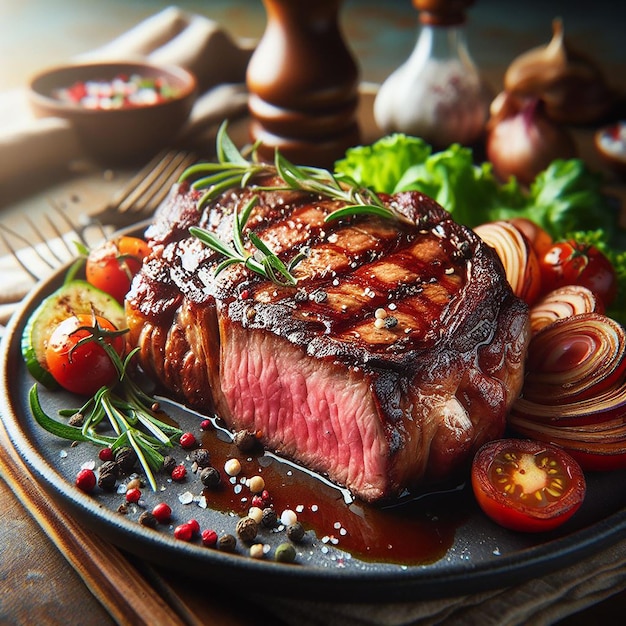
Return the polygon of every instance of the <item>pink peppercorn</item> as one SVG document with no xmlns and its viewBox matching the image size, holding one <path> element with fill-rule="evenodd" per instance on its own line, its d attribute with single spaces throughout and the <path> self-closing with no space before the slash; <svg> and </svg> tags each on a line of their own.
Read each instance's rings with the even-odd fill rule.
<svg viewBox="0 0 626 626">
<path fill-rule="evenodd" d="M 210 420 L 206 419 L 201 422 L 200 427 L 203 430 L 207 430 L 211 429 L 212 424 Z"/>
<path fill-rule="evenodd" d="M 77 475 L 75 483 L 78 488 L 85 492 L 91 492 L 94 488 L 97 481 L 96 476 L 93 470 L 84 468 L 80 470 Z"/>
<path fill-rule="evenodd" d="M 170 507 L 167 503 L 162 502 L 153 507 L 152 513 L 159 523 L 166 523 L 170 521 L 172 511 Z"/>
<path fill-rule="evenodd" d="M 268 507 L 272 503 L 272 499 L 267 489 L 265 489 L 259 494 L 254 495 L 251 502 L 252 506 L 255 506 L 262 509 Z"/>
<path fill-rule="evenodd" d="M 200 527 L 199 522 L 195 519 L 189 519 L 187 523 L 192 529 L 193 534 L 195 535 L 200 533 Z"/>
<path fill-rule="evenodd" d="M 104 462 L 111 461 L 114 459 L 114 455 L 113 450 L 109 447 L 105 447 L 100 450 L 98 455 L 100 460 Z"/>
<path fill-rule="evenodd" d="M 193 534 L 193 527 L 189 523 L 185 523 L 177 526 L 174 530 L 174 535 L 177 539 L 185 541 L 191 541 Z"/>
<path fill-rule="evenodd" d="M 187 471 L 184 465 L 180 464 L 175 467 L 172 471 L 171 476 L 172 480 L 179 482 L 184 481 Z"/>
<path fill-rule="evenodd" d="M 207 547 L 215 547 L 217 543 L 218 536 L 215 530 L 209 529 L 205 529 L 201 535 L 203 545 Z"/>
<path fill-rule="evenodd" d="M 125 497 L 127 502 L 133 503 L 137 503 L 140 500 L 141 496 L 141 491 L 137 488 L 132 488 L 127 490 Z"/>
<path fill-rule="evenodd" d="M 189 432 L 186 432 L 181 435 L 179 442 L 181 446 L 185 449 L 190 449 L 196 446 L 197 442 L 195 437 L 193 433 Z"/>
</svg>

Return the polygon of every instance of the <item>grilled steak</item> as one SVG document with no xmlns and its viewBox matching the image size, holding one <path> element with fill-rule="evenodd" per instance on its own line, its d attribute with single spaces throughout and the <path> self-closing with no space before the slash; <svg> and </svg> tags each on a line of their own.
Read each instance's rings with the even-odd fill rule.
<svg viewBox="0 0 626 626">
<path fill-rule="evenodd" d="M 382 198 L 412 222 L 363 216 L 325 223 L 323 217 L 342 204 L 303 192 L 265 191 L 249 188 L 230 191 L 201 211 L 196 208 L 199 194 L 183 185 L 174 188 L 147 233 L 153 251 L 127 297 L 128 322 L 144 368 L 174 396 L 196 409 L 217 413 L 231 429 L 261 432 L 264 444 L 270 449 L 330 478 L 366 501 L 386 500 L 424 483 L 445 479 L 466 465 L 479 445 L 503 434 L 506 413 L 521 387 L 528 332 L 528 308 L 510 292 L 499 258 L 473 232 L 453 222 L 447 212 L 423 194 L 409 192 Z M 247 225 L 285 261 L 304 251 L 307 256 L 293 269 L 297 287 L 281 287 L 236 264 L 214 276 L 215 267 L 223 259 L 187 232 L 193 224 L 215 231 L 225 242 L 232 239 L 234 208 L 241 209 L 254 193 L 260 197 Z"/>
</svg>

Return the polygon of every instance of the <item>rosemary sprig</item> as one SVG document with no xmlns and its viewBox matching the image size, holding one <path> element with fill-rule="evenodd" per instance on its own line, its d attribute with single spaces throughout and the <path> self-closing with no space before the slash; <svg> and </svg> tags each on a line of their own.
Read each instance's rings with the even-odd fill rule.
<svg viewBox="0 0 626 626">
<path fill-rule="evenodd" d="M 406 219 L 390 207 L 386 206 L 372 190 L 357 185 L 354 180 L 345 175 L 335 175 L 325 169 L 309 166 L 298 166 L 292 163 L 276 150 L 274 164 L 259 162 L 257 156 L 257 145 L 252 146 L 249 160 L 238 149 L 227 134 L 227 123 L 223 122 L 217 133 L 217 162 L 196 164 L 185 171 L 178 181 L 196 179 L 190 184 L 193 189 L 207 189 L 198 202 L 199 210 L 227 190 L 248 185 L 262 177 L 277 176 L 285 183 L 275 186 L 258 186 L 258 191 L 305 191 L 347 203 L 346 205 L 328 214 L 325 218 L 325 222 L 365 214 L 390 219 Z M 215 276 L 232 264 L 242 264 L 248 269 L 281 286 L 294 286 L 297 282 L 291 271 L 305 255 L 300 253 L 286 265 L 252 230 L 247 233 L 248 240 L 255 249 L 254 254 L 246 250 L 244 230 L 252 209 L 259 200 L 255 197 L 246 206 L 241 214 L 234 214 L 232 242 L 224 242 L 211 231 L 195 227 L 190 228 L 190 233 L 225 258 L 215 269 Z"/>
<path fill-rule="evenodd" d="M 234 264 L 242 264 L 248 269 L 281 286 L 292 286 L 296 284 L 296 280 L 280 258 L 252 231 L 248 231 L 248 239 L 256 249 L 254 255 L 247 251 L 244 242 L 244 229 L 252 209 L 258 202 L 258 196 L 253 196 L 240 215 L 236 209 L 233 218 L 233 233 L 232 246 L 222 241 L 216 234 L 211 231 L 197 227 L 190 227 L 190 233 L 216 252 L 222 254 L 225 258 L 216 268 L 214 272 L 216 276 L 227 267 Z"/>
<path fill-rule="evenodd" d="M 162 467 L 164 458 L 160 451 L 172 447 L 180 438 L 183 431 L 160 420 L 153 411 L 155 401 L 138 386 L 128 374 L 130 363 L 138 349 L 133 350 L 122 360 L 112 346 L 105 340 L 114 333 L 101 329 L 95 320 L 93 327 L 80 327 L 90 330 L 91 335 L 79 341 L 95 341 L 104 348 L 117 369 L 118 379 L 114 384 L 102 387 L 78 409 L 63 409 L 58 412 L 61 417 L 82 416 L 82 427 L 74 426 L 48 416 L 42 408 L 36 383 L 30 390 L 29 399 L 31 411 L 36 421 L 46 430 L 56 436 L 73 441 L 90 442 L 100 446 L 108 446 L 115 452 L 123 447 L 131 447 L 135 452 L 152 489 L 157 490 L 154 473 Z M 112 429 L 115 436 L 103 434 L 101 424 L 105 420 Z"/>
</svg>

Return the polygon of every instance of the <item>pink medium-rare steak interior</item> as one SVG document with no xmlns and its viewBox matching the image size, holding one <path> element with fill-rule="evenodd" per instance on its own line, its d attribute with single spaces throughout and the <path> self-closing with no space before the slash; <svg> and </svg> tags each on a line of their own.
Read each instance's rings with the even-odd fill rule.
<svg viewBox="0 0 626 626">
<path fill-rule="evenodd" d="M 422 194 L 408 193 L 385 199 L 415 224 L 367 216 L 327 223 L 323 219 L 339 203 L 300 192 L 263 192 L 249 188 L 229 192 L 200 212 L 195 205 L 199 195 L 183 186 L 173 191 L 147 234 L 154 249 L 128 295 L 127 310 L 132 336 L 139 346 L 142 365 L 171 393 L 196 408 L 217 412 L 231 428 L 260 431 L 267 447 L 329 477 L 367 501 L 392 498 L 424 482 L 442 480 L 466 466 L 477 446 L 502 434 L 507 411 L 521 389 L 528 330 L 527 306 L 513 296 L 495 253 L 473 233 L 453 222 L 444 210 Z M 216 278 L 213 271 L 221 258 L 187 233 L 190 225 L 197 224 L 215 231 L 227 242 L 232 236 L 232 209 L 243 206 L 253 192 L 261 198 L 249 221 L 250 227 L 286 261 L 305 248 L 308 255 L 292 270 L 298 281 L 295 288 L 278 286 L 239 266 L 231 266 Z M 376 310 L 382 310 L 390 323 L 376 324 Z"/>
</svg>

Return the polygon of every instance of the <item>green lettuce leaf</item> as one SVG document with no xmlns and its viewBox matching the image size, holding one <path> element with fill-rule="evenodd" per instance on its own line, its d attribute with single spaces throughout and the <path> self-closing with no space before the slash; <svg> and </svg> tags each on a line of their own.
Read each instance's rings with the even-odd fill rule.
<svg viewBox="0 0 626 626">
<path fill-rule="evenodd" d="M 370 146 L 361 146 L 349 149 L 343 159 L 336 162 L 335 170 L 352 178 L 359 184 L 378 192 L 389 193 L 410 190 L 420 191 L 436 200 L 451 213 L 456 221 L 470 227 L 490 221 L 515 217 L 526 217 L 543 227 L 554 238 L 562 237 L 565 233 L 577 230 L 587 231 L 600 229 L 612 235 L 617 232 L 617 210 L 602 192 L 602 181 L 600 175 L 590 171 L 581 159 L 556 160 L 538 176 L 527 191 L 513 178 L 502 184 L 495 176 L 490 163 L 475 164 L 471 149 L 454 144 L 444 151 L 433 153 L 431 147 L 421 139 L 398 133 L 384 137 Z"/>
</svg>

